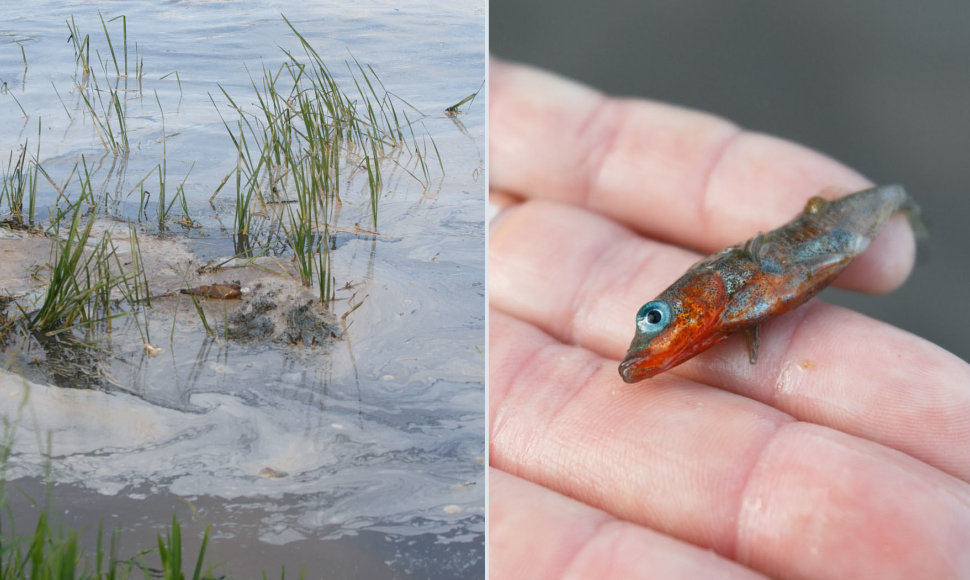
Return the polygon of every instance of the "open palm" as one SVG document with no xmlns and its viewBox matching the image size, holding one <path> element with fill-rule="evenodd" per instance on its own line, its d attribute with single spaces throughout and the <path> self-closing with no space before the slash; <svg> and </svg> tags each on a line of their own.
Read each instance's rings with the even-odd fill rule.
<svg viewBox="0 0 970 580">
<path fill-rule="evenodd" d="M 788 222 L 808 199 L 828 187 L 852 191 L 869 186 L 864 178 L 820 154 L 774 138 L 744 132 L 716 117 L 657 103 L 608 99 L 595 91 L 531 69 L 495 61 L 491 68 L 491 184 L 494 201 L 505 209 L 492 223 L 490 247 L 490 565 L 494 578 L 778 577 L 793 578 L 951 578 L 970 574 L 970 365 L 930 343 L 886 324 L 816 300 L 762 326 L 759 364 L 750 366 L 743 338 L 732 338 L 671 371 L 635 385 L 624 384 L 616 370 L 634 332 L 634 313 L 702 256 Z M 839 286 L 870 292 L 890 291 L 907 277 L 915 255 L 912 234 L 899 215 L 837 282 Z"/>
</svg>

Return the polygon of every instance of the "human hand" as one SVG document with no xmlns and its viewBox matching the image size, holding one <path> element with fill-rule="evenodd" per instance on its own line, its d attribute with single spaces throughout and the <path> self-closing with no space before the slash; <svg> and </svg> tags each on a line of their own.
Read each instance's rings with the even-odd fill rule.
<svg viewBox="0 0 970 580">
<path fill-rule="evenodd" d="M 657 103 L 609 99 L 589 89 L 531 69 L 493 61 L 490 86 L 490 176 L 493 201 L 505 208 L 492 224 L 490 248 L 490 565 L 493 578 L 781 577 L 792 578 L 947 578 L 970 575 L 970 365 L 930 343 L 889 325 L 816 300 L 763 325 L 758 363 L 750 366 L 743 338 L 734 337 L 672 370 L 641 383 L 625 385 L 616 370 L 634 332 L 634 313 L 703 256 L 790 221 L 810 197 L 828 186 L 853 191 L 869 186 L 861 176 L 816 153 L 777 139 L 745 132 L 712 116 Z M 912 233 L 898 215 L 836 282 L 842 287 L 871 292 L 890 291 L 907 277 L 915 255 Z"/>
</svg>

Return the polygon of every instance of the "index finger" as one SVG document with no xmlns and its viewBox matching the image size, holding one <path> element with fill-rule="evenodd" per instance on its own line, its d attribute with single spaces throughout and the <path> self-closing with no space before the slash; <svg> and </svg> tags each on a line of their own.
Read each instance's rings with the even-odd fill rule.
<svg viewBox="0 0 970 580">
<path fill-rule="evenodd" d="M 490 73 L 490 187 L 526 198 L 543 198 L 582 206 L 612 218 L 654 238 L 710 253 L 786 223 L 801 211 L 807 199 L 826 190 L 855 191 L 871 184 L 856 172 L 812 150 L 772 137 L 743 131 L 727 121 L 708 114 L 645 100 L 611 99 L 588 87 L 534 69 L 493 60 Z M 897 215 L 867 251 L 838 280 L 840 286 L 867 291 L 888 291 L 902 283 L 912 267 L 915 250 L 912 232 Z"/>
</svg>

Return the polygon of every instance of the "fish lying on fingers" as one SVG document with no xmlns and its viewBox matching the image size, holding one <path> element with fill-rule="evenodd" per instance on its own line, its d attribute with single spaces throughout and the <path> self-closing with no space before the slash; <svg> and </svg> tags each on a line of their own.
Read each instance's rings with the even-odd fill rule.
<svg viewBox="0 0 970 580">
<path fill-rule="evenodd" d="M 633 383 L 671 369 L 739 331 L 747 336 L 750 364 L 756 364 L 758 352 L 758 328 L 766 320 L 800 306 L 827 286 L 858 256 L 863 253 L 891 216 L 898 211 L 906 212 L 917 233 L 921 232 L 918 208 L 901 185 L 890 185 L 871 188 L 831 201 L 818 197 L 810 198 L 802 212 L 790 223 L 701 260 L 655 299 L 643 305 L 636 314 L 636 333 L 619 371 L 625 382 Z"/>
</svg>

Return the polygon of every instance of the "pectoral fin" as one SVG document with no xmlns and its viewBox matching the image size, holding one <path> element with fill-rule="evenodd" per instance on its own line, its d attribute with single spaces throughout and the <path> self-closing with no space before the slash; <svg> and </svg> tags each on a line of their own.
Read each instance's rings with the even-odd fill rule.
<svg viewBox="0 0 970 580">
<path fill-rule="evenodd" d="M 746 328 L 743 330 L 747 343 L 749 354 L 749 361 L 751 365 L 756 364 L 758 356 L 759 340 L 759 327 L 758 325 Z"/>
<path fill-rule="evenodd" d="M 770 274 L 783 274 L 785 271 L 785 265 L 782 260 L 775 243 L 769 240 L 765 234 L 761 233 L 745 242 L 742 249 L 747 255 L 758 267 L 763 272 Z"/>
</svg>

